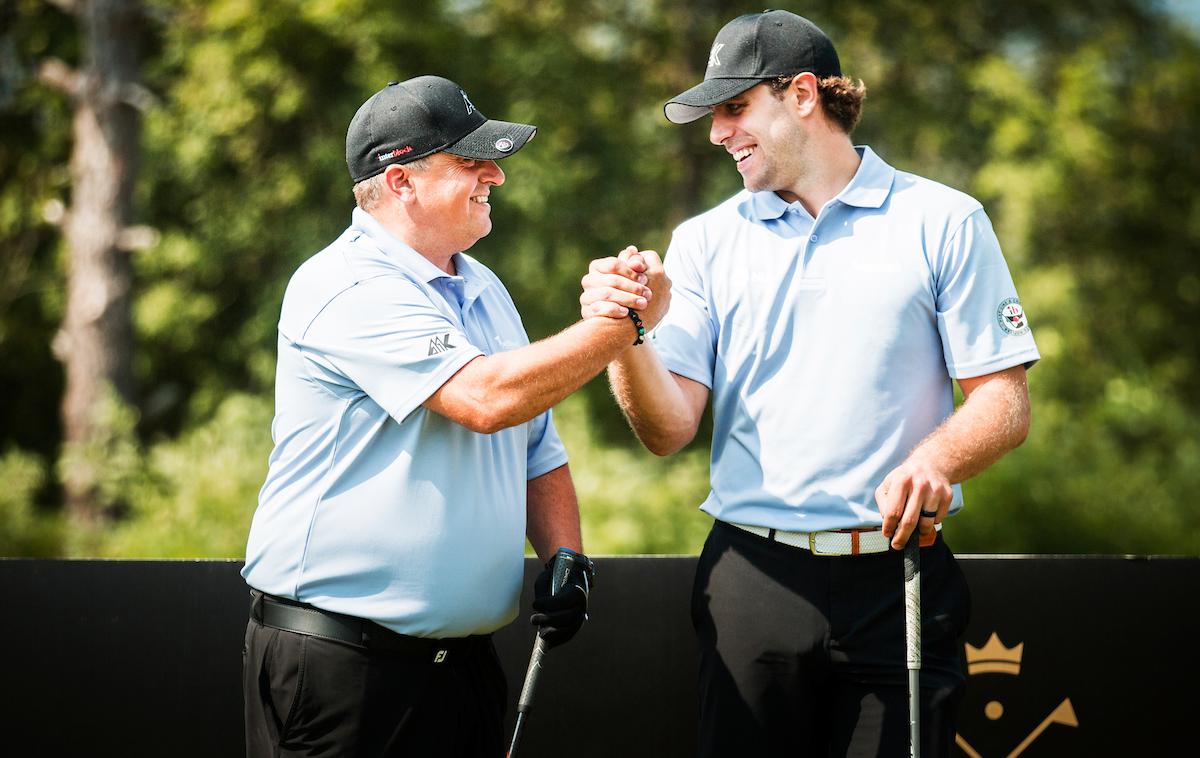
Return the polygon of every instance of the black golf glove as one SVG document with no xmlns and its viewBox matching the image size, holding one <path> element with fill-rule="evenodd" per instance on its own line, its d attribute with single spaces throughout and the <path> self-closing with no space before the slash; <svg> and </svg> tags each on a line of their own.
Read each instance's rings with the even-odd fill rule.
<svg viewBox="0 0 1200 758">
<path fill-rule="evenodd" d="M 530 618 L 530 623 L 539 627 L 538 633 L 544 640 L 549 649 L 567 642 L 579 631 L 587 617 L 588 597 L 594 582 L 594 568 L 592 562 L 584 555 L 569 551 L 571 556 L 571 564 L 564 583 L 557 593 L 552 593 L 552 580 L 556 558 L 551 559 L 535 580 L 534 589 L 535 598 L 532 605 L 534 612 Z"/>
</svg>

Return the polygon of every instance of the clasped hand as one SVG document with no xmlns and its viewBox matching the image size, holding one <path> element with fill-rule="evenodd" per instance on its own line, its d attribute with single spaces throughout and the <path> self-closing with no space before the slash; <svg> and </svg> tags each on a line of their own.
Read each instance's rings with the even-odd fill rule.
<svg viewBox="0 0 1200 758">
<path fill-rule="evenodd" d="M 627 318 L 630 310 L 637 310 L 646 328 L 651 329 L 661 320 L 669 308 L 671 284 L 663 269 L 662 261 L 654 250 L 639 250 L 634 246 L 628 246 L 616 256 L 593 260 L 586 275 L 581 280 L 583 291 L 580 297 L 582 318 L 607 317 L 617 319 Z"/>
</svg>

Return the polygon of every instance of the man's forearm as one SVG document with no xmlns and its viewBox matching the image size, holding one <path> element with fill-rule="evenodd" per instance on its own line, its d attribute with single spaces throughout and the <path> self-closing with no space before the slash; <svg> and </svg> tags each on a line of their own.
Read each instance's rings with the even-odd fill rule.
<svg viewBox="0 0 1200 758">
<path fill-rule="evenodd" d="M 699 390 L 686 391 L 679 380 L 664 367 L 651 342 L 624 352 L 609 365 L 608 374 L 613 393 L 636 435 L 648 449 L 658 455 L 667 455 L 677 451 L 689 442 L 695 435 L 707 396 L 693 397 Z"/>
<path fill-rule="evenodd" d="M 1006 372 L 974 390 L 960 407 L 934 432 L 919 445 L 909 457 L 909 461 L 925 461 L 943 473 L 950 483 L 960 483 L 982 472 L 1024 441 L 1029 429 L 1030 417 L 1029 398 L 1023 371 Z"/>
<path fill-rule="evenodd" d="M 583 553 L 578 502 L 568 466 L 564 465 L 527 482 L 527 521 L 526 532 L 530 542 L 542 562 L 548 561 L 559 547 L 566 547 L 579 553 Z"/>
<path fill-rule="evenodd" d="M 958 380 L 967 399 L 942 425 L 917 446 L 904 462 L 890 471 L 876 489 L 875 496 L 883 520 L 882 529 L 895 549 L 903 548 L 915 527 L 926 535 L 945 518 L 953 499 L 952 484 L 959 483 L 983 471 L 1024 440 L 1029 427 L 1029 401 L 1024 368 L 1019 366 L 984 376 Z"/>
<path fill-rule="evenodd" d="M 490 433 L 528 421 L 559 402 L 596 375 L 623 350 L 631 346 L 637 334 L 631 320 L 589 319 L 577 323 L 557 334 L 524 347 L 474 359 L 443 385 L 425 404 L 433 410 L 475 431 Z"/>
</svg>

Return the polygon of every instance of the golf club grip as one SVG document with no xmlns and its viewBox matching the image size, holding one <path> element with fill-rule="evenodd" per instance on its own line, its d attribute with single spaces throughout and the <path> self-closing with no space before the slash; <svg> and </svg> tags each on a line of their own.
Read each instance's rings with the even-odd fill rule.
<svg viewBox="0 0 1200 758">
<path fill-rule="evenodd" d="M 518 713 L 526 713 L 531 709 L 533 697 L 536 687 L 537 681 L 542 669 L 542 662 L 546 649 L 544 640 L 538 635 L 535 642 L 517 707 Z"/>
<path fill-rule="evenodd" d="M 905 637 L 907 666 L 909 670 L 919 670 L 921 666 L 921 617 L 920 558 L 919 535 L 915 530 L 904 548 L 904 592 L 906 632 Z"/>
</svg>

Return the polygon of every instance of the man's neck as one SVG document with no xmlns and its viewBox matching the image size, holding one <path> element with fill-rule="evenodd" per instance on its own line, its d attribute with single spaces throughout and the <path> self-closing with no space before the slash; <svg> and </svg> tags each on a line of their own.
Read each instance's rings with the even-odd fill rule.
<svg viewBox="0 0 1200 758">
<path fill-rule="evenodd" d="M 820 140 L 820 144 L 809 144 L 809 154 L 814 157 L 810 160 L 809 169 L 796 185 L 786 190 L 779 190 L 775 193 L 782 199 L 790 203 L 798 200 L 814 219 L 828 202 L 839 194 L 853 179 L 861 163 L 861 158 L 847 135 L 839 133 Z"/>
<path fill-rule="evenodd" d="M 459 250 L 447 250 L 444 245 L 440 245 L 427 234 L 422 234 L 420 226 L 399 215 L 383 212 L 371 214 L 384 229 L 407 245 L 438 268 L 452 276 L 457 275 L 453 257 Z"/>
</svg>

